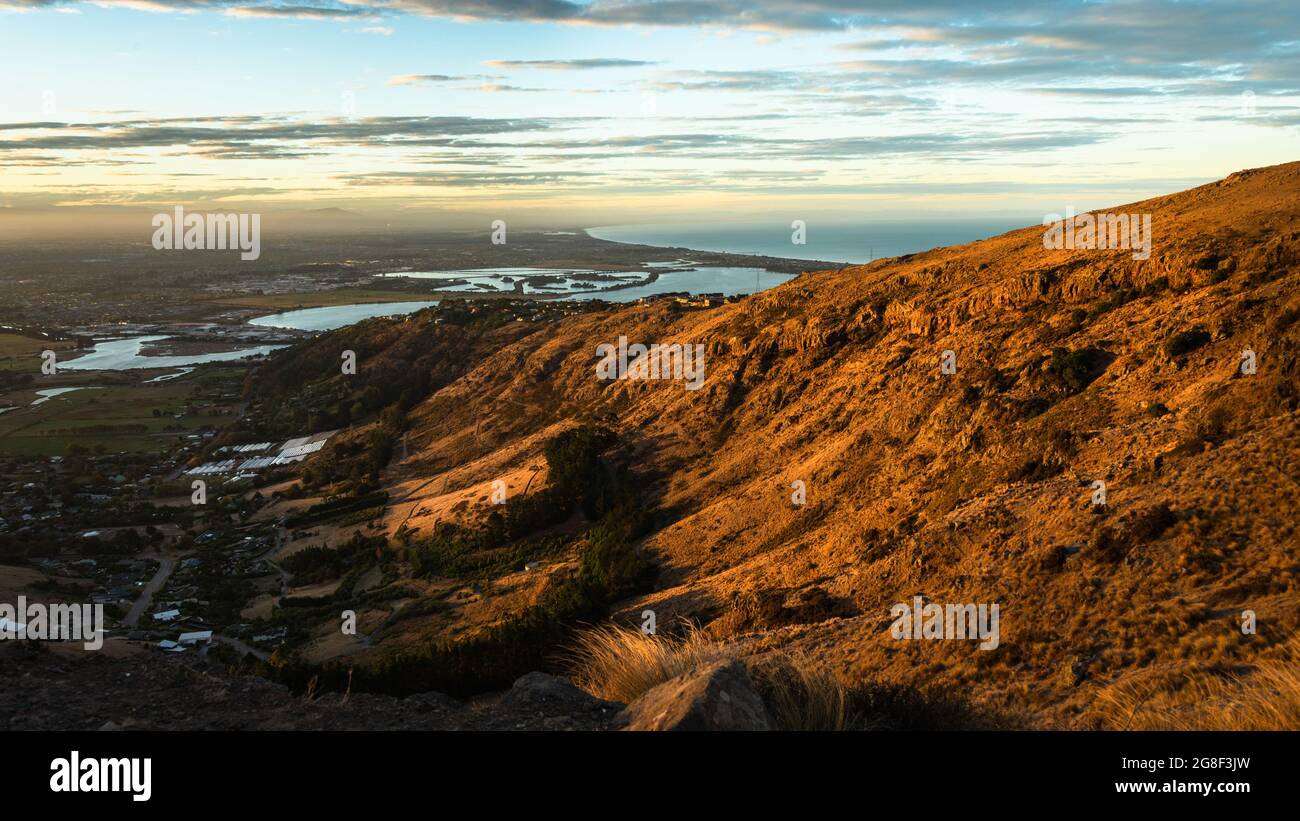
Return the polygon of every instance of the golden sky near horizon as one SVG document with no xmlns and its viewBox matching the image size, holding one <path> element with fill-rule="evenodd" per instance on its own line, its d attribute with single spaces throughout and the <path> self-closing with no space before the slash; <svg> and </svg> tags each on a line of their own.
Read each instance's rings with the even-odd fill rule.
<svg viewBox="0 0 1300 821">
<path fill-rule="evenodd" d="M 0 69 L 12 80 L 0 93 L 0 205 L 10 214 L 57 207 L 284 209 L 342 208 L 387 220 L 510 218 L 572 224 L 822 213 L 859 216 L 1049 212 L 1117 203 L 1182 189 L 1246 167 L 1286 162 L 1300 156 L 1300 48 L 1293 36 L 1300 14 L 1295 3 L 1060 2 L 1041 5 L 873 2 L 565 2 L 307 2 L 0 0 Z"/>
</svg>

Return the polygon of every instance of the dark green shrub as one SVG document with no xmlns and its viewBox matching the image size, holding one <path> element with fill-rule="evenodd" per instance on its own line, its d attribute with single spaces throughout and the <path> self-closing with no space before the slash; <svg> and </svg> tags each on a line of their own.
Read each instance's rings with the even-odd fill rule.
<svg viewBox="0 0 1300 821">
<path fill-rule="evenodd" d="M 1053 348 L 1049 369 L 1071 393 L 1078 393 L 1099 376 L 1104 367 L 1105 352 L 1090 348 L 1073 351 L 1063 347 Z"/>
<path fill-rule="evenodd" d="M 1172 357 L 1180 356 L 1202 347 L 1211 341 L 1211 334 L 1202 328 L 1198 327 L 1193 329 L 1176 334 L 1166 342 L 1165 349 L 1168 355 Z"/>
</svg>

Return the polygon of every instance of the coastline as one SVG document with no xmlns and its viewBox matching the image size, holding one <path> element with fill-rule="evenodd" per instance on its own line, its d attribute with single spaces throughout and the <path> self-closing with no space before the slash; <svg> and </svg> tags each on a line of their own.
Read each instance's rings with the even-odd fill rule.
<svg viewBox="0 0 1300 821">
<path fill-rule="evenodd" d="M 588 236 L 599 241 L 677 249 L 694 245 L 706 248 L 695 253 L 726 254 L 799 262 L 808 270 L 819 270 L 871 263 L 875 261 L 983 240 L 1036 224 L 1039 220 L 1027 217 L 958 217 L 927 219 L 879 219 L 772 222 L 754 223 L 633 223 L 595 226 L 584 229 Z M 788 248 L 797 255 L 784 256 Z"/>
</svg>

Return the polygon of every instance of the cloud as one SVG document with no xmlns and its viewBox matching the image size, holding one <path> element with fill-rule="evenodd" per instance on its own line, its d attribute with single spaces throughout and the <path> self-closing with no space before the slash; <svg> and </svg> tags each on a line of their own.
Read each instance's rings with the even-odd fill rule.
<svg viewBox="0 0 1300 821">
<path fill-rule="evenodd" d="M 396 116 L 349 119 L 339 117 L 313 121 L 274 117 L 246 116 L 226 118 L 135 120 L 94 123 L 22 123 L 0 124 L 0 130 L 11 136 L 0 140 L 0 152 L 35 150 L 117 150 L 131 148 L 184 148 L 204 156 L 242 159 L 305 156 L 305 152 L 330 146 L 409 147 L 454 145 L 468 137 L 549 130 L 554 124 L 552 120 L 532 118 L 502 119 L 459 117 Z"/>
<path fill-rule="evenodd" d="M 782 70 L 746 70 L 738 71 L 704 70 L 700 71 L 679 71 L 665 72 L 662 77 L 651 84 L 654 89 L 664 91 L 764 91 L 801 89 L 824 81 L 825 75 L 805 72 Z"/>
<path fill-rule="evenodd" d="M 809 34 L 864 32 L 862 41 L 829 45 L 862 53 L 868 59 L 841 64 L 842 68 L 909 83 L 999 83 L 1044 86 L 1120 85 L 1248 82 L 1257 93 L 1300 91 L 1300 5 L 1291 0 L 1247 0 L 1238 4 L 1197 0 L 1050 0 L 1029 6 L 1013 0 L 987 0 L 976 5 L 965 0 L 818 0 L 796 4 L 787 0 L 357 0 L 311 0 L 294 4 L 275 0 L 0 0 L 0 6 L 21 9 L 65 7 L 87 3 L 164 11 L 215 11 L 243 17 L 287 17 L 348 20 L 412 15 L 481 22 L 524 22 L 590 26 L 679 27 Z M 643 66 L 648 62 L 609 57 L 565 60 L 498 60 L 492 64 L 516 68 L 571 70 Z M 909 49 L 925 49 L 926 58 L 878 59 L 883 56 L 909 55 Z M 725 87 L 725 79 L 714 78 L 712 87 Z"/>
<path fill-rule="evenodd" d="M 387 86 L 424 85 L 424 84 L 437 85 L 451 83 L 493 83 L 504 79 L 503 75 L 486 74 L 468 75 L 421 74 L 396 75 L 385 82 Z"/>
<path fill-rule="evenodd" d="M 225 14 L 236 17 L 314 19 L 319 20 L 342 19 L 375 19 L 378 15 L 377 10 L 359 6 L 327 7 L 292 5 L 255 6 L 244 5 L 226 9 Z"/>
<path fill-rule="evenodd" d="M 562 182 L 578 182 L 601 176 L 595 172 L 503 172 L 499 173 L 436 171 L 393 171 L 344 175 L 339 178 L 351 185 L 380 185 L 458 187 L 547 186 Z"/>
<path fill-rule="evenodd" d="M 708 122 L 737 120 L 721 115 L 679 121 L 696 126 L 654 134 L 619 134 L 591 128 L 593 117 L 541 118 L 497 118 L 398 116 L 309 120 L 279 115 L 249 115 L 233 117 L 130 119 L 101 122 L 0 122 L 0 162 L 16 166 L 50 166 L 58 156 L 71 163 L 104 164 L 121 159 L 156 162 L 158 154 L 213 160 L 275 160 L 349 157 L 348 163 L 371 153 L 399 151 L 405 162 L 484 165 L 518 165 L 511 173 L 491 176 L 491 185 L 535 185 L 561 172 L 567 180 L 579 175 L 553 167 L 576 161 L 590 165 L 582 179 L 590 180 L 630 159 L 772 163 L 836 162 L 904 157 L 926 159 L 1016 157 L 1101 143 L 1117 137 L 1111 127 L 1120 124 L 1099 117 L 1057 121 L 1055 130 L 1025 128 L 1009 131 L 1004 123 L 991 123 L 984 131 L 969 126 L 961 132 L 920 131 L 901 134 L 857 136 L 813 136 L 755 133 L 744 129 L 706 128 Z M 410 184 L 410 177 L 395 172 L 364 175 L 377 184 Z M 445 184 L 468 185 L 471 177 L 419 171 L 415 179 L 445 179 Z M 781 128 L 786 115 L 754 113 L 747 118 Z M 883 98 L 879 105 L 914 105 L 907 98 Z M 707 178 L 734 173 L 713 168 L 701 174 Z M 527 90 L 508 86 L 482 86 L 485 91 Z M 123 152 L 148 152 L 132 157 Z"/>
<path fill-rule="evenodd" d="M 964 0 L 932 0 L 922 4 L 907 0 L 820 0 L 798 4 L 784 0 L 438 0 L 342 0 L 303 5 L 264 0 L 149 0 L 142 4 L 157 10 L 261 10 L 264 15 L 314 14 L 326 17 L 400 13 L 474 21 L 544 22 L 611 26 L 710 27 L 778 32 L 844 32 L 869 28 L 895 35 L 893 39 L 877 37 L 856 44 L 866 51 L 894 44 L 913 45 L 944 43 L 977 46 L 1016 41 L 1047 47 L 1109 51 L 1116 38 L 1126 46 L 1144 48 L 1158 61 L 1207 49 L 1237 51 L 1269 43 L 1287 42 L 1298 12 L 1291 0 L 1257 0 L 1240 3 L 1179 2 L 1175 0 L 1048 0 L 1030 7 L 1013 0 L 990 0 L 976 5 Z M 76 0 L 0 0 L 0 5 L 18 8 L 40 8 L 73 4 Z M 96 5 L 142 6 L 141 0 L 94 0 Z M 1164 32 L 1165 37 L 1151 38 L 1152 31 Z"/>
<path fill-rule="evenodd" d="M 16 174 L 56 172 L 60 164 L 158 163 L 160 167 L 222 169 L 221 160 L 314 160 L 308 165 L 266 163 L 258 172 L 327 180 L 333 171 L 353 172 L 342 184 L 356 186 L 516 187 L 541 195 L 550 186 L 637 185 L 648 191 L 810 184 L 810 180 L 927 173 L 922 164 L 979 163 L 1026 168 L 1072 158 L 1071 150 L 1140 136 L 1146 149 L 1186 149 L 1199 134 L 1170 124 L 1195 120 L 1274 128 L 1294 126 L 1300 118 L 1290 96 L 1300 92 L 1300 5 L 1291 0 L 1248 0 L 1232 5 L 1201 0 L 1046 0 L 1042 3 L 888 0 L 583 0 L 104 0 L 97 5 L 263 18 L 335 20 L 345 32 L 390 33 L 392 20 L 411 15 L 456 19 L 470 49 L 456 53 L 485 65 L 413 61 L 392 70 L 431 71 L 388 76 L 384 104 L 417 101 L 451 107 L 477 92 L 473 112 L 498 112 L 497 117 L 330 117 L 311 119 L 302 114 L 159 118 L 132 112 L 68 115 L 69 121 L 0 123 L 0 164 Z M 736 60 L 734 51 L 680 54 L 676 35 L 649 59 L 582 57 L 531 59 L 512 51 L 486 51 L 498 29 L 471 29 L 474 21 L 541 23 L 516 30 L 530 43 L 598 42 L 604 31 L 555 31 L 559 25 L 793 32 L 770 61 Z M 531 81 L 564 76 L 583 86 L 529 99 Z M 1131 161 L 1132 138 L 1114 151 L 1079 152 L 1108 167 Z M 0 0 L 0 5 L 29 9 L 70 8 L 79 0 Z M 1257 94 L 1255 118 L 1242 117 L 1240 95 L 1247 90 Z M 272 21 L 226 22 L 220 28 L 285 27 Z M 581 108 L 603 117 L 539 116 Z M 754 48 L 747 37 L 732 39 L 731 47 Z"/>
<path fill-rule="evenodd" d="M 453 82 L 468 79 L 462 76 L 435 74 L 409 74 L 393 76 L 385 84 L 389 86 L 396 86 Z"/>
<path fill-rule="evenodd" d="M 390 78 L 385 84 L 392 87 L 415 85 L 442 85 L 456 83 L 471 83 L 471 85 L 462 85 L 455 87 L 461 90 L 479 91 L 487 93 L 506 92 L 541 92 L 549 89 L 523 87 L 496 82 L 502 78 L 498 75 L 454 75 L 426 74 L 424 75 L 399 75 Z"/>
<path fill-rule="evenodd" d="M 1031 88 L 1024 90 L 1037 95 L 1098 100 L 1169 96 L 1170 92 L 1159 88 L 1133 86 L 1125 87 L 1053 87 Z"/>
<path fill-rule="evenodd" d="M 494 83 L 485 83 L 476 87 L 476 90 L 486 93 L 517 92 L 526 92 L 531 93 L 548 91 L 548 89 L 539 88 L 523 87 L 506 84 Z"/>
<path fill-rule="evenodd" d="M 658 64 L 652 61 L 612 58 L 585 58 L 581 59 L 555 60 L 486 60 L 485 65 L 502 68 L 516 68 L 550 70 L 583 70 L 649 66 Z"/>
</svg>

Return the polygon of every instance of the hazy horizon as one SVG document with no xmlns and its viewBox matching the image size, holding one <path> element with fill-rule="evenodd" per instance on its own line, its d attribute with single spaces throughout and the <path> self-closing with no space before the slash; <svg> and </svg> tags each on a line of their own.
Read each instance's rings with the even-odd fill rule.
<svg viewBox="0 0 1300 821">
<path fill-rule="evenodd" d="M 1291 36 L 1300 13 L 1291 2 L 1262 2 L 1236 8 L 1150 1 L 1046 4 L 1031 10 L 943 3 L 916 10 L 891 1 L 793 6 L 767 2 L 444 3 L 437 0 L 300 4 L 226 0 L 0 0 L 6 45 L 0 64 L 10 81 L 0 93 L 0 214 L 9 229 L 92 230 L 95 222 L 172 208 L 277 213 L 336 207 L 390 226 L 464 230 L 501 218 L 519 227 L 581 227 L 682 220 L 871 219 L 1041 214 L 1131 202 L 1195 186 L 1243 168 L 1293 161 L 1300 145 L 1300 48 Z"/>
</svg>

